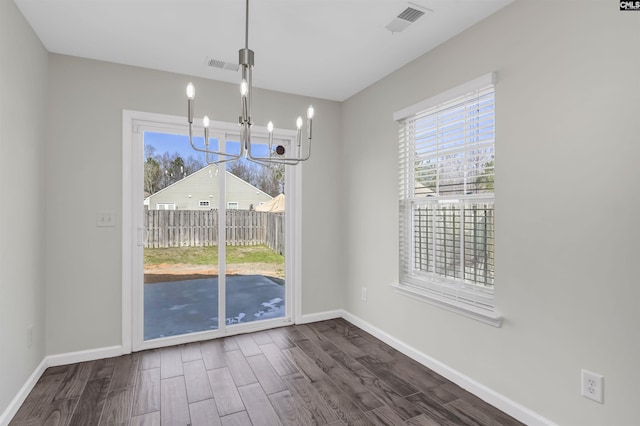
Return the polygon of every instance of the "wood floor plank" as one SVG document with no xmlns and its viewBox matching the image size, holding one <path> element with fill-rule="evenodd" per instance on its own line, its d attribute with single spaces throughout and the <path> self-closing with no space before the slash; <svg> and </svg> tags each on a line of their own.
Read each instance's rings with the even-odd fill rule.
<svg viewBox="0 0 640 426">
<path fill-rule="evenodd" d="M 215 401 L 212 399 L 208 399 L 189 404 L 189 408 L 191 419 L 191 426 L 218 426 L 222 424 L 216 408 Z"/>
<path fill-rule="evenodd" d="M 38 381 L 16 414 L 13 419 L 12 424 L 26 424 L 35 419 L 39 419 L 42 412 L 53 399 L 64 382 L 66 377 L 68 368 L 63 369 L 57 368 L 53 369 L 49 367 Z M 57 374 L 53 374 L 54 370 Z"/>
<path fill-rule="evenodd" d="M 227 365 L 226 362 L 224 346 L 221 340 L 211 340 L 213 341 L 203 342 L 200 348 L 203 359 L 207 370 L 211 370 L 228 366 Z"/>
<path fill-rule="evenodd" d="M 273 343 L 273 340 L 267 331 L 261 331 L 253 333 L 249 335 L 254 341 L 257 345 L 260 345 L 269 343 Z"/>
<path fill-rule="evenodd" d="M 259 383 L 255 383 L 244 386 L 237 387 L 247 412 L 251 421 L 254 426 L 274 426 L 282 424 L 271 403 Z"/>
<path fill-rule="evenodd" d="M 90 362 L 85 362 L 73 365 L 68 370 L 64 381 L 54 399 L 54 400 L 79 398 L 83 391 L 88 380 L 91 375 L 94 364 L 94 360 Z"/>
<path fill-rule="evenodd" d="M 291 327 L 283 327 L 285 328 L 280 328 L 268 331 L 267 333 L 274 343 L 278 348 L 283 349 L 294 347 L 295 345 L 287 336 L 284 330 Z"/>
<path fill-rule="evenodd" d="M 324 351 L 318 346 L 319 342 L 314 343 L 313 341 L 303 339 L 296 342 L 298 346 L 309 358 L 313 360 L 318 367 L 324 372 L 328 371 L 335 366 L 336 366 L 336 362 Z"/>
<path fill-rule="evenodd" d="M 390 369 L 393 374 L 410 384 L 420 391 L 424 392 L 428 392 L 430 389 L 438 387 L 448 381 L 441 376 L 430 370 L 425 368 L 417 362 L 402 354 L 397 354 L 395 362 L 390 363 Z"/>
<path fill-rule="evenodd" d="M 497 424 L 492 418 L 479 410 L 467 402 L 461 399 L 457 399 L 444 406 L 447 410 L 459 418 L 463 420 L 464 424 L 474 424 L 472 422 L 485 426 L 493 426 Z"/>
<path fill-rule="evenodd" d="M 62 399 L 56 400 L 54 399 L 50 404 L 46 406 L 37 422 L 33 423 L 33 425 L 56 426 L 64 426 L 68 425 L 74 410 L 79 399 Z"/>
<path fill-rule="evenodd" d="M 380 407 L 384 405 L 379 398 L 378 399 L 372 391 L 355 377 L 353 373 L 345 369 L 341 365 L 336 365 L 327 372 L 327 376 L 337 385 L 339 389 L 349 396 L 352 401 L 363 411 L 369 411 Z"/>
<path fill-rule="evenodd" d="M 264 355 L 262 354 L 246 358 L 247 361 L 262 387 L 267 395 L 274 393 L 280 392 L 287 389 L 285 385 L 280 378 Z"/>
<path fill-rule="evenodd" d="M 110 378 L 104 378 L 94 379 L 87 382 L 81 395 L 70 421 L 70 426 L 98 425 L 106 400 L 110 383 Z"/>
<path fill-rule="evenodd" d="M 127 426 L 131 417 L 134 390 L 132 387 L 128 387 L 109 392 L 107 396 L 100 420 L 100 426 L 110 426 L 114 425 L 121 426 Z"/>
<path fill-rule="evenodd" d="M 326 378 L 326 373 L 316 364 L 315 360 L 310 357 L 298 347 L 295 348 L 282 349 L 282 353 L 286 355 L 293 365 L 294 364 L 300 372 L 304 374 L 311 382 L 317 381 Z"/>
<path fill-rule="evenodd" d="M 229 351 L 238 350 L 240 349 L 235 337 L 235 336 L 231 337 L 226 337 L 222 339 L 223 346 L 225 351 Z"/>
<path fill-rule="evenodd" d="M 362 410 L 360 410 L 350 398 L 335 385 L 332 381 L 327 379 L 313 383 L 312 385 L 338 416 L 340 420 L 350 425 L 360 425 L 365 426 L 371 423 L 370 421 Z"/>
<path fill-rule="evenodd" d="M 282 378 L 296 400 L 305 410 L 309 412 L 313 424 L 324 424 L 340 420 L 335 411 L 331 408 L 314 387 L 302 374 L 296 373 Z"/>
<path fill-rule="evenodd" d="M 131 418 L 130 426 L 161 426 L 161 421 L 160 410 L 155 412 L 149 413 L 139 416 L 135 416 Z"/>
<path fill-rule="evenodd" d="M 213 395 L 204 364 L 203 360 L 199 359 L 199 360 L 190 361 L 183 364 L 184 376 L 186 387 L 188 402 L 191 403 L 212 398 Z"/>
<path fill-rule="evenodd" d="M 455 384 L 451 382 L 447 382 L 441 387 L 450 393 L 472 405 L 474 407 L 483 413 L 491 417 L 498 424 L 506 426 L 522 426 L 523 424 L 515 419 L 494 407 L 488 404 L 479 398 Z"/>
<path fill-rule="evenodd" d="M 227 367 L 217 369 L 208 371 L 208 375 L 218 412 L 221 417 L 234 413 L 245 410 L 242 400 L 238 392 L 230 372 Z"/>
<path fill-rule="evenodd" d="M 434 420 L 439 424 L 443 426 L 482 426 L 482 423 L 475 421 L 472 419 L 467 419 L 465 415 L 461 417 L 456 413 L 449 411 L 442 403 L 431 396 L 420 392 L 405 398 L 417 408 L 423 412 L 426 416 Z"/>
<path fill-rule="evenodd" d="M 161 405 L 161 397 L 160 368 L 155 368 L 153 369 L 141 370 L 138 375 L 138 379 L 134 399 L 133 415 L 135 416 L 160 411 Z"/>
<path fill-rule="evenodd" d="M 140 369 L 144 370 L 149 369 L 160 368 L 160 350 L 155 349 L 153 350 L 147 350 L 140 353 L 141 358 L 140 365 Z"/>
<path fill-rule="evenodd" d="M 440 426 L 440 424 L 436 421 L 430 418 L 426 415 L 422 414 L 418 416 L 410 419 L 404 423 L 408 426 Z"/>
<path fill-rule="evenodd" d="M 110 391 L 113 391 L 134 386 L 135 384 L 137 373 L 140 362 L 140 357 L 136 354 L 126 354 L 115 359 L 113 373 L 111 383 Z"/>
<path fill-rule="evenodd" d="M 352 344 L 350 340 L 338 333 L 335 329 L 330 328 L 320 334 L 326 338 L 326 339 L 336 346 L 342 351 L 354 358 L 355 358 L 367 355 L 363 350 L 356 346 Z"/>
<path fill-rule="evenodd" d="M 168 347 L 163 349 L 160 353 L 161 379 L 164 379 L 183 375 L 183 368 L 181 354 L 179 347 Z"/>
<path fill-rule="evenodd" d="M 100 378 L 107 378 L 112 377 L 114 371 L 115 365 L 117 358 L 107 358 L 105 359 L 96 360 L 93 367 L 91 375 L 89 380 Z"/>
<path fill-rule="evenodd" d="M 237 387 L 257 382 L 258 380 L 246 360 L 241 350 L 234 351 L 229 351 L 225 353 L 227 365 Z"/>
<path fill-rule="evenodd" d="M 250 335 L 246 334 L 236 336 L 236 341 L 240 349 L 245 357 L 262 354 L 262 352 L 259 347 Z"/>
<path fill-rule="evenodd" d="M 319 423 L 313 421 L 311 411 L 302 404 L 298 403 L 289 390 L 287 390 L 269 395 L 268 397 L 271 402 L 283 425 L 288 426 L 294 426 L 318 424 Z"/>
<path fill-rule="evenodd" d="M 161 380 L 161 407 L 160 412 L 162 424 L 167 425 L 185 426 L 191 424 L 185 384 L 183 376 L 176 376 Z"/>
<path fill-rule="evenodd" d="M 404 420 L 392 409 L 388 406 L 385 405 L 376 409 L 366 412 L 366 414 L 372 425 L 379 426 L 391 426 L 400 425 L 404 424 Z"/>
<path fill-rule="evenodd" d="M 371 371 L 380 379 L 386 382 L 395 392 L 404 397 L 418 392 L 417 388 L 398 377 L 390 371 L 390 364 L 381 362 L 377 359 L 369 356 L 358 358 L 358 361 Z"/>
<path fill-rule="evenodd" d="M 199 341 L 194 343 L 190 343 L 182 346 L 181 349 L 181 356 L 183 363 L 192 361 L 202 359 L 202 355 L 200 349 L 200 345 Z"/>
<path fill-rule="evenodd" d="M 304 341 L 308 341 L 310 339 L 306 335 L 302 333 L 300 329 L 303 326 L 299 325 L 294 325 L 296 326 L 288 327 L 281 330 L 286 336 L 293 344 L 295 347 L 300 342 Z"/>
<path fill-rule="evenodd" d="M 301 325 L 296 325 L 295 330 L 299 331 L 303 335 L 309 340 L 314 343 L 318 343 L 327 339 L 316 329 L 306 324 Z M 298 343 L 298 341 L 295 342 Z"/>
<path fill-rule="evenodd" d="M 408 419 L 424 413 L 404 398 L 399 395 L 388 385 L 367 369 L 361 369 L 359 370 L 352 370 L 351 372 L 357 379 L 362 384 L 381 401 L 386 405 L 390 406 L 401 418 Z"/>
<path fill-rule="evenodd" d="M 281 351 L 275 343 L 268 343 L 270 344 L 261 345 L 260 347 L 263 353 L 278 374 L 281 376 L 292 374 L 297 372 L 297 369 Z"/>
<path fill-rule="evenodd" d="M 246 411 L 243 411 L 225 416 L 221 418 L 221 422 L 223 426 L 252 426 L 251 421 Z"/>
</svg>

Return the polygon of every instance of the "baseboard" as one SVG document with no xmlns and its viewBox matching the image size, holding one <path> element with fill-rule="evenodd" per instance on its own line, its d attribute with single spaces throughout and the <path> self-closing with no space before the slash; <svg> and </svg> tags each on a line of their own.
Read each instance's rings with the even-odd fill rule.
<svg viewBox="0 0 640 426">
<path fill-rule="evenodd" d="M 367 332 L 423 365 L 439 374 L 488 403 L 529 426 L 557 426 L 553 422 L 508 398 L 439 361 L 423 353 L 349 312 L 343 310 L 341 314 L 342 318 Z"/>
<path fill-rule="evenodd" d="M 47 361 L 45 357 L 30 376 L 17 394 L 13 399 L 5 410 L 5 411 L 0 414 L 0 426 L 7 426 L 13 418 L 46 369 L 48 366 Z"/>
<path fill-rule="evenodd" d="M 90 361 L 107 358 L 119 356 L 123 354 L 122 349 L 122 345 L 87 350 L 48 356 L 44 359 L 48 362 L 48 367 L 64 365 L 75 363 Z"/>
<path fill-rule="evenodd" d="M 302 315 L 300 321 L 297 323 L 303 324 L 321 321 L 339 318 L 343 316 L 343 310 L 333 310 L 331 311 L 327 311 L 311 314 Z"/>
</svg>

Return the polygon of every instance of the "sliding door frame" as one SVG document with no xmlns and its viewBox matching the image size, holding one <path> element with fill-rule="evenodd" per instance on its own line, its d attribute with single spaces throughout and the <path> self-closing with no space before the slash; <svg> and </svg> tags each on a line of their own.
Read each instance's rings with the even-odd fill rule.
<svg viewBox="0 0 640 426">
<path fill-rule="evenodd" d="M 188 127 L 184 117 L 127 110 L 123 110 L 122 169 L 122 347 L 123 353 L 210 339 L 276 327 L 301 322 L 301 219 L 302 173 L 301 166 L 286 166 L 285 185 L 287 192 L 285 212 L 285 317 L 227 326 L 223 317 L 217 330 L 198 332 L 146 341 L 143 335 L 144 321 L 143 252 L 143 241 L 144 237 L 142 200 L 143 190 L 144 132 L 149 131 L 188 135 Z M 223 131 L 210 136 L 221 134 L 220 145 L 239 136 L 239 129 L 236 123 L 212 122 L 211 128 Z M 218 284 L 219 317 L 225 312 L 224 259 L 224 247 L 220 255 L 219 274 L 222 278 Z M 295 139 L 296 131 L 277 130 L 278 136 L 292 144 Z M 258 137 L 267 137 L 267 127 L 252 126 L 252 134 Z M 197 133 L 202 134 L 200 126 L 194 126 Z M 224 227 L 224 221 L 220 220 L 220 226 Z"/>
</svg>

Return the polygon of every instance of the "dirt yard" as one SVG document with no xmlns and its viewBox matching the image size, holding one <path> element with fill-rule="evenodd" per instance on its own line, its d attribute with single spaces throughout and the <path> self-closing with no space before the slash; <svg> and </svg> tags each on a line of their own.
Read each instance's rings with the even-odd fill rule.
<svg viewBox="0 0 640 426">
<path fill-rule="evenodd" d="M 144 283 L 168 282 L 172 281 L 204 278 L 218 275 L 218 268 L 210 265 L 169 264 L 164 263 L 156 265 L 145 265 L 144 272 Z M 284 269 L 268 263 L 240 263 L 238 264 L 228 264 L 226 272 L 229 275 L 261 275 L 284 279 Z"/>
</svg>

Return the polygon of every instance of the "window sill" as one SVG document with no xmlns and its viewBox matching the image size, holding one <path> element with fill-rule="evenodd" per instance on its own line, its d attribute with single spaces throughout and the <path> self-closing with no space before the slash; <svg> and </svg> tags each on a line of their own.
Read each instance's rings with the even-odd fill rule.
<svg viewBox="0 0 640 426">
<path fill-rule="evenodd" d="M 450 311 L 473 319 L 495 327 L 501 327 L 503 318 L 500 314 L 494 311 L 485 310 L 442 298 L 413 286 L 401 283 L 390 284 L 398 293 L 442 308 Z"/>
</svg>

